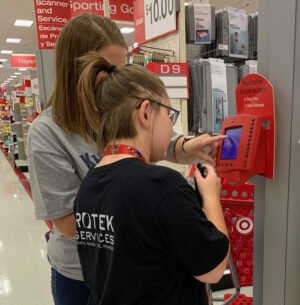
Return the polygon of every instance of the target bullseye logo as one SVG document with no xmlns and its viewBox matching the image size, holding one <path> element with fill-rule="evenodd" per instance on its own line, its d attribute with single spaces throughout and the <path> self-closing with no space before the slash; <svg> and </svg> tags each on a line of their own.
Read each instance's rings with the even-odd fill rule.
<svg viewBox="0 0 300 305">
<path fill-rule="evenodd" d="M 237 221 L 236 226 L 237 231 L 242 234 L 246 234 L 250 233 L 253 229 L 253 222 L 250 218 L 246 217 L 242 217 Z"/>
</svg>

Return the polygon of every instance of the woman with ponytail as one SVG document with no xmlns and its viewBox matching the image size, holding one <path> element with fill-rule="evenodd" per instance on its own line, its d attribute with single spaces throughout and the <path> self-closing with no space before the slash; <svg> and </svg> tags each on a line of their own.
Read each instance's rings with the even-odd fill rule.
<svg viewBox="0 0 300 305">
<path fill-rule="evenodd" d="M 109 19 L 91 14 L 83 14 L 73 18 L 66 24 L 58 38 L 56 46 L 56 81 L 53 93 L 46 107 L 39 117 L 31 125 L 28 136 L 28 157 L 30 180 L 34 202 L 36 220 L 51 220 L 54 225 L 48 244 L 48 259 L 51 265 L 51 279 L 52 291 L 55 305 L 86 305 L 89 296 L 89 292 L 83 281 L 82 273 L 76 246 L 76 226 L 74 214 L 74 200 L 82 180 L 86 175 L 89 169 L 93 168 L 100 160 L 95 141 L 95 134 L 99 126 L 99 110 L 91 99 L 84 100 L 77 92 L 80 70 L 78 58 L 90 51 L 97 52 L 116 66 L 125 64 L 126 45 L 123 37 L 117 25 Z M 174 134 L 168 148 L 168 160 L 174 162 L 189 163 L 198 157 L 213 163 L 217 145 L 220 138 L 204 135 L 184 143 L 183 135 Z M 93 87 L 81 87 L 81 92 L 93 92 Z M 211 154 L 203 153 L 206 146 L 211 148 Z M 118 116 L 118 120 L 123 120 L 127 113 Z M 99 72 L 99 77 L 105 72 Z M 130 90 L 128 84 L 125 89 Z M 113 122 L 117 118 L 110 118 Z M 131 78 L 127 77 L 127 83 Z"/>
<path fill-rule="evenodd" d="M 207 165 L 207 175 L 204 179 L 197 169 L 195 174 L 198 186 L 203 199 L 203 211 L 200 207 L 193 190 L 179 173 L 171 169 L 151 164 L 167 157 L 168 147 L 179 112 L 172 108 L 164 86 L 158 77 L 144 68 L 128 64 L 117 67 L 111 64 L 96 52 L 91 52 L 80 59 L 81 73 L 78 85 L 78 94 L 83 102 L 86 113 L 94 112 L 97 123 L 95 127 L 99 155 L 103 156 L 101 160 L 87 175 L 80 186 L 75 205 L 78 251 L 85 282 L 91 292 L 90 305 L 131 305 L 135 304 L 144 305 L 208 305 L 204 283 L 216 283 L 222 277 L 227 264 L 229 244 L 228 236 L 220 202 L 220 180 L 216 175 L 213 168 Z"/>
</svg>

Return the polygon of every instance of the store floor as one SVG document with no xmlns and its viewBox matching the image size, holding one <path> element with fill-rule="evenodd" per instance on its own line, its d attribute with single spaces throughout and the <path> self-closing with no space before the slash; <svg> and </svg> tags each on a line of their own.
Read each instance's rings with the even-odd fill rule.
<svg viewBox="0 0 300 305">
<path fill-rule="evenodd" d="M 36 221 L 34 218 L 33 203 L 15 174 L 1 151 L 0 152 L 0 252 L 0 305 L 53 305 L 50 287 L 50 270 L 46 255 L 46 243 L 44 238 L 44 234 L 47 230 L 46 225 L 41 221 Z"/>
</svg>

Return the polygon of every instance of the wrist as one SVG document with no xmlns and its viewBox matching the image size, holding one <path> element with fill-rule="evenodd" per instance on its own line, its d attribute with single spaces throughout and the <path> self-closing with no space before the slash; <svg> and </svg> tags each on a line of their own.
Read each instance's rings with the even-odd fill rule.
<svg viewBox="0 0 300 305">
<path fill-rule="evenodd" d="M 204 204 L 206 205 L 213 206 L 217 206 L 215 205 L 219 206 L 220 204 L 220 197 L 216 194 L 210 193 L 206 195 L 204 194 L 202 195 L 203 201 Z"/>
<path fill-rule="evenodd" d="M 181 149 L 184 154 L 188 153 L 187 152 L 185 148 L 184 147 L 185 143 L 194 138 L 196 136 L 187 136 L 183 138 L 181 145 Z"/>
</svg>

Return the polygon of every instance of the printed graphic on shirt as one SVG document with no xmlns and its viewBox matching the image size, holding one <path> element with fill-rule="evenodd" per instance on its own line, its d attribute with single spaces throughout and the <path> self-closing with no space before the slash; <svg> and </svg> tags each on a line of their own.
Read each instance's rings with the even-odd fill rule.
<svg viewBox="0 0 300 305">
<path fill-rule="evenodd" d="M 99 156 L 95 154 L 91 155 L 87 154 L 89 153 L 84 153 L 79 156 L 88 168 L 89 169 L 90 169 L 96 166 L 100 161 L 101 160 Z"/>
<path fill-rule="evenodd" d="M 114 239 L 113 216 L 108 215 L 104 214 L 94 214 L 84 212 L 80 213 L 76 213 L 77 233 L 77 244 L 80 245 L 95 247 L 100 248 L 105 248 L 114 251 Z"/>
</svg>

